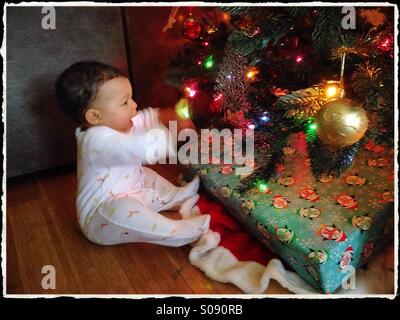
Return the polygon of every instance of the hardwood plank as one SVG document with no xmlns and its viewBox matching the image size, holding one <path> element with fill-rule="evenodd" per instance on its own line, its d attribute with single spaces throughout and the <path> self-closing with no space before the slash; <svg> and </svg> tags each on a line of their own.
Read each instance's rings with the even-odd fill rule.
<svg viewBox="0 0 400 320">
<path fill-rule="evenodd" d="M 7 206 L 15 206 L 22 203 L 40 199 L 41 195 L 40 191 L 38 187 L 36 174 L 29 174 L 29 175 L 12 178 L 7 179 L 6 184 L 6 202 Z"/>
<path fill-rule="evenodd" d="M 164 255 L 157 256 L 157 261 L 162 265 L 166 265 L 159 272 L 163 273 L 163 281 L 160 281 L 154 273 L 149 271 L 148 265 L 142 261 L 144 259 L 138 254 L 144 250 L 152 250 L 155 255 L 159 255 L 157 252 L 161 247 L 145 244 L 125 244 L 123 245 L 113 246 L 112 250 L 113 254 L 119 261 L 121 266 L 125 272 L 136 292 L 143 294 L 162 293 L 169 293 L 168 290 L 173 290 L 174 293 L 192 293 L 190 288 L 182 279 L 178 279 L 175 284 L 174 272 L 164 272 L 172 268 Z M 76 172 L 71 172 L 69 177 L 76 190 L 77 182 Z M 153 248 L 142 249 L 143 246 L 155 247 Z M 164 278 L 169 279 L 164 284 Z M 155 260 L 152 257 L 151 260 Z"/>
<path fill-rule="evenodd" d="M 287 289 L 282 287 L 277 281 L 273 280 L 271 280 L 269 284 L 268 288 L 266 292 L 268 294 L 293 294 L 295 293 L 291 292 Z"/>
<path fill-rule="evenodd" d="M 122 256 L 120 250 L 126 250 L 128 255 L 123 255 L 124 259 L 124 269 L 128 265 L 135 263 L 135 270 L 125 270 L 138 293 L 167 294 L 192 294 L 193 292 L 184 279 L 180 276 L 178 271 L 171 263 L 161 250 L 161 246 L 145 243 L 134 243 L 117 246 L 120 247 L 118 252 L 120 259 Z"/>
<path fill-rule="evenodd" d="M 177 179 L 179 175 L 180 171 L 180 165 L 174 164 L 158 164 L 149 166 L 147 166 L 158 173 L 175 185 L 178 186 Z"/>
<path fill-rule="evenodd" d="M 81 293 L 113 293 L 117 294 L 128 293 L 135 293 L 134 289 L 130 283 L 128 278 L 123 271 L 119 262 L 112 253 L 112 248 L 97 245 L 89 241 L 83 234 L 80 229 L 77 221 L 75 204 L 76 194 L 76 190 L 71 183 L 69 176 L 64 174 L 40 179 L 40 186 L 44 196 L 44 200 L 51 213 L 51 220 L 60 239 L 64 251 L 71 266 L 72 273 Z"/>
<path fill-rule="evenodd" d="M 24 284 L 24 293 L 50 294 L 57 293 L 67 293 L 76 291 L 76 287 L 67 264 L 64 263 L 64 258 L 61 252 L 57 251 L 54 245 L 55 239 L 52 237 L 44 216 L 47 209 L 40 200 L 32 200 L 34 201 L 25 202 L 17 206 L 14 211 L 10 210 L 8 217 L 10 221 L 10 232 L 15 244 L 16 252 L 16 257 L 19 265 L 21 277 Z M 44 276 L 41 269 L 46 265 L 54 266 L 56 273 L 56 290 L 43 289 L 41 283 Z"/>
<path fill-rule="evenodd" d="M 191 247 L 186 246 L 182 248 L 172 248 L 166 247 L 162 248 L 168 258 L 175 267 L 179 273 L 190 287 L 194 294 L 221 294 L 228 289 L 221 288 L 219 283 L 206 277 L 202 271 L 196 267 L 191 264 L 188 257 Z M 229 293 L 240 293 L 240 291 L 234 286 Z"/>
<path fill-rule="evenodd" d="M 199 294 L 244 294 L 241 290 L 232 284 L 219 282 L 208 278 L 201 270 L 190 264 L 190 262 L 188 258 L 191 247 L 189 246 L 185 246 L 179 248 L 161 247 L 161 249 L 190 287 L 193 292 Z M 177 185 L 177 180 L 180 170 L 179 165 L 159 165 L 150 166 L 150 167 L 164 177 L 176 185 Z M 270 294 L 271 293 L 276 294 L 289 292 L 274 281 L 271 281 L 270 285 L 266 293 Z M 179 213 L 175 212 L 163 212 L 164 215 L 170 218 L 180 219 Z"/>
<path fill-rule="evenodd" d="M 163 250 L 170 260 L 177 266 L 178 270 L 181 268 L 181 274 L 192 289 L 194 293 L 205 294 L 243 294 L 242 291 L 232 284 L 219 282 L 208 278 L 201 270 L 190 264 L 188 257 L 191 247 L 186 245 L 178 250 L 166 247 Z M 177 180 L 180 170 L 179 165 L 155 165 L 150 167 L 173 183 L 177 185 Z M 288 290 L 284 289 L 275 281 L 272 280 L 266 293 L 271 293 L 275 294 L 289 292 Z M 180 219 L 179 213 L 164 212 L 163 214 L 171 218 Z"/>
<path fill-rule="evenodd" d="M 135 260 L 132 259 L 129 252 L 131 250 L 127 250 L 126 246 L 131 246 L 129 245 L 118 245 L 112 247 L 112 253 L 116 259 L 120 262 L 121 267 L 127 276 L 131 285 L 138 294 L 153 294 L 153 289 L 147 280 L 142 275 L 140 271 L 139 273 L 138 267 Z"/>
<path fill-rule="evenodd" d="M 11 227 L 10 219 L 6 215 L 6 227 L 7 225 L 6 234 L 6 288 L 6 292 L 9 294 L 24 293 L 25 291 L 24 283 L 25 283 L 21 277 L 21 271 L 19 266 L 20 264 L 17 258 L 17 253 L 13 237 L 13 231 Z M 7 214 L 13 215 L 15 210 L 14 206 L 7 209 Z"/>
<path fill-rule="evenodd" d="M 87 240 L 80 229 L 77 221 L 75 205 L 77 185 L 76 165 L 69 165 L 58 170 L 51 170 L 17 179 L 7 186 L 7 222 L 7 293 L 50 293 L 41 288 L 40 284 L 43 276 L 40 272 L 46 261 L 51 261 L 57 271 L 57 290 L 51 293 L 121 294 L 243 294 L 238 288 L 231 284 L 222 283 L 209 279 L 201 270 L 190 264 L 188 257 L 191 247 L 187 246 L 177 248 L 141 243 L 137 243 L 112 246 L 100 246 Z M 156 165 L 150 167 L 176 185 L 180 170 L 178 165 Z M 273 280 L 266 293 L 284 294 L 289 292 Z M 170 211 L 161 213 L 171 218 L 180 219 L 179 213 Z"/>
<path fill-rule="evenodd" d="M 161 293 L 192 293 L 192 291 L 185 281 L 180 277 L 176 277 L 176 272 L 167 257 L 159 253 L 161 246 L 159 246 L 148 244 L 123 244 L 125 245 L 113 246 L 113 255 L 118 259 L 122 267 L 130 280 L 130 282 L 137 292 L 142 294 Z M 144 254 L 143 256 L 139 253 L 143 252 L 147 253 L 149 251 L 153 252 L 152 255 L 156 255 L 158 263 L 150 268 L 146 261 L 154 262 L 154 258 L 150 255 Z M 77 186 L 76 172 L 71 172 L 69 176 L 75 189 Z M 158 274 L 162 273 L 162 277 L 157 278 L 154 273 L 154 270 Z M 151 166 L 152 170 L 157 170 L 157 166 Z M 150 273 L 148 269 L 154 269 L 150 271 Z M 159 265 L 163 266 L 160 269 Z M 158 280 L 161 278 L 163 281 Z"/>
<path fill-rule="evenodd" d="M 232 285 L 221 283 L 208 278 L 201 270 L 191 264 L 189 260 L 189 253 L 192 247 L 188 245 L 179 248 L 165 247 L 160 248 L 188 284 L 194 293 L 209 294 L 221 294 L 227 291 L 230 293 L 242 293 L 239 289 Z M 181 219 L 180 213 L 172 211 L 161 212 L 165 216 L 172 219 Z"/>
</svg>

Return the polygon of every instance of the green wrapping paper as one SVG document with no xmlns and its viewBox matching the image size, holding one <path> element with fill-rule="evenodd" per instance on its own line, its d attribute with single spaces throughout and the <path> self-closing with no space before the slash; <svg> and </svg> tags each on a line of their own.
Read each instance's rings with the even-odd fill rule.
<svg viewBox="0 0 400 320">
<path fill-rule="evenodd" d="M 352 276 L 353 271 L 361 267 L 372 257 L 381 251 L 388 243 L 393 242 L 394 224 L 394 188 L 393 149 L 368 144 L 360 151 L 352 166 L 340 177 L 323 176 L 317 179 L 312 175 L 307 152 L 307 146 L 304 133 L 299 133 L 291 136 L 285 150 L 285 164 L 278 169 L 278 175 L 261 187 L 254 188 L 242 196 L 234 189 L 241 184 L 241 177 L 235 174 L 235 168 L 241 166 L 217 164 L 187 164 L 186 176 L 188 180 L 193 174 L 199 174 L 202 179 L 202 184 L 206 191 L 225 206 L 230 213 L 248 230 L 252 233 L 269 249 L 278 255 L 313 287 L 325 293 L 332 293 Z"/>
</svg>

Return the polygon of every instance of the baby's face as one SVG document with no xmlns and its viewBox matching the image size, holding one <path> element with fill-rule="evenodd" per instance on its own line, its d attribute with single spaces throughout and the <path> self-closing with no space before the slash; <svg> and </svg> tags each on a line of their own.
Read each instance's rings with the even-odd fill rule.
<svg viewBox="0 0 400 320">
<path fill-rule="evenodd" d="M 102 119 L 102 125 L 105 125 L 122 132 L 128 132 L 132 125 L 131 118 L 137 114 L 137 104 L 132 98 L 132 88 L 129 79 L 122 77 L 118 77 L 107 81 L 100 86 L 98 90 L 97 95 L 92 107 L 100 111 Z"/>
</svg>

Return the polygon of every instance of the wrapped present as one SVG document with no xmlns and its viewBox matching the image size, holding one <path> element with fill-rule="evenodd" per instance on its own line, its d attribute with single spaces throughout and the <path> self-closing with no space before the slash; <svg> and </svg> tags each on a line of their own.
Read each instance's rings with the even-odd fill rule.
<svg viewBox="0 0 400 320">
<path fill-rule="evenodd" d="M 325 176 L 315 178 L 312 173 L 307 153 L 307 146 L 304 134 L 300 133 L 291 136 L 284 151 L 285 163 L 280 167 L 276 176 L 265 184 L 255 187 L 242 195 L 236 190 L 244 176 L 235 175 L 237 166 L 223 163 L 211 164 L 191 164 L 186 166 L 186 176 L 189 180 L 191 175 L 199 174 L 202 179 L 202 184 L 209 194 L 221 202 L 236 219 L 268 248 L 282 258 L 290 267 L 301 275 L 310 285 L 324 293 L 332 293 L 351 277 L 356 269 L 360 268 L 373 256 L 382 250 L 386 244 L 393 240 L 394 226 L 394 160 L 393 149 L 380 148 L 378 153 L 367 144 L 359 153 L 352 166 L 341 177 Z"/>
</svg>

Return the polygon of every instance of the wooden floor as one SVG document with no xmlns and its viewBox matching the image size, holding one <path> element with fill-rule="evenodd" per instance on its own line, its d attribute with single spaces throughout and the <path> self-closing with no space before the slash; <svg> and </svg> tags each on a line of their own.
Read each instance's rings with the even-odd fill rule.
<svg viewBox="0 0 400 320">
<path fill-rule="evenodd" d="M 7 206 L 6 217 L 7 221 L 6 252 L 6 289 L 8 294 L 220 294 L 243 294 L 235 285 L 219 283 L 210 279 L 200 270 L 189 263 L 188 256 L 191 246 L 176 248 L 140 243 L 111 246 L 96 245 L 85 238 L 79 228 L 76 217 L 75 204 L 77 182 L 75 164 L 6 180 L 7 182 Z M 40 284 L 44 275 L 41 268 L 46 265 L 53 265 L 56 271 L 56 290 L 44 290 Z M 152 166 L 152 168 L 174 183 L 179 173 L 178 167 L 172 165 Z M 272 280 L 267 293 L 281 294 L 290 293 Z M 178 218 L 178 212 L 169 212 L 168 217 Z"/>
</svg>

